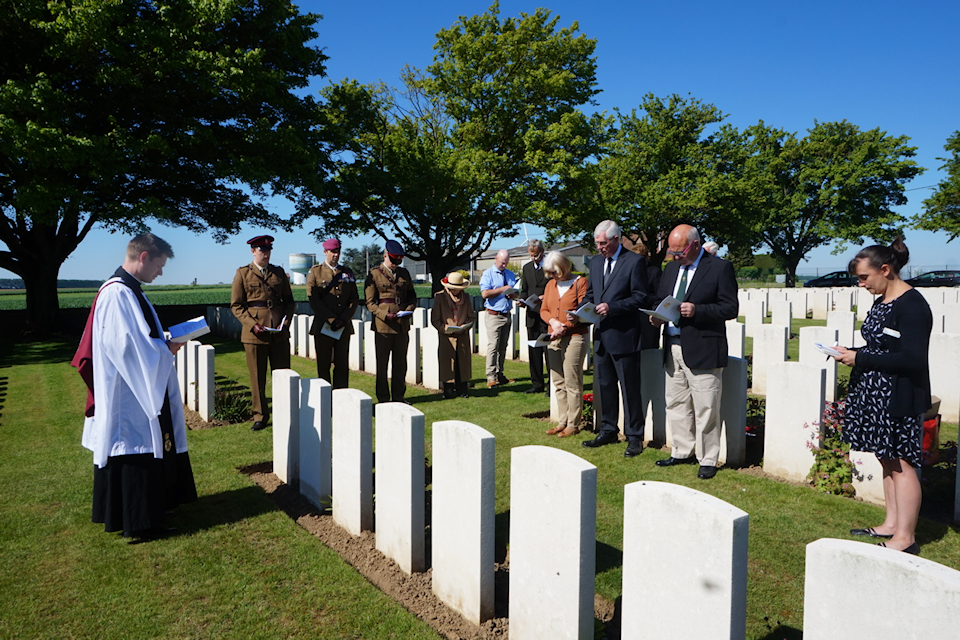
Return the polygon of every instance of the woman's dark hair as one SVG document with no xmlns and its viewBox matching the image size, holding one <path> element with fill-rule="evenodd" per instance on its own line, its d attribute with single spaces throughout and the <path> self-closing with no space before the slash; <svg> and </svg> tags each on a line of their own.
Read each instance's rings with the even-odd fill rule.
<svg viewBox="0 0 960 640">
<path fill-rule="evenodd" d="M 903 266 L 907 264 L 909 257 L 909 251 L 903 241 L 902 237 L 898 235 L 889 246 L 875 245 L 864 248 L 848 263 L 848 271 L 849 275 L 855 275 L 856 266 L 862 260 L 866 260 L 870 267 L 878 270 L 885 264 L 889 265 L 894 274 L 898 274 Z"/>
</svg>

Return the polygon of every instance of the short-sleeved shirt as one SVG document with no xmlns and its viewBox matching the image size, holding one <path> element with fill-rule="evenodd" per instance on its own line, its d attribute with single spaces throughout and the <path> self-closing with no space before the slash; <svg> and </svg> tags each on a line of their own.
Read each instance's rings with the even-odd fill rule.
<svg viewBox="0 0 960 640">
<path fill-rule="evenodd" d="M 500 272 L 496 267 L 492 267 L 483 272 L 479 283 L 481 291 L 495 289 L 507 285 L 511 287 L 516 287 L 517 279 L 514 273 L 507 268 Z M 504 294 L 497 296 L 484 299 L 484 307 L 494 311 L 503 312 L 510 311 L 512 306 L 510 301 Z"/>
</svg>

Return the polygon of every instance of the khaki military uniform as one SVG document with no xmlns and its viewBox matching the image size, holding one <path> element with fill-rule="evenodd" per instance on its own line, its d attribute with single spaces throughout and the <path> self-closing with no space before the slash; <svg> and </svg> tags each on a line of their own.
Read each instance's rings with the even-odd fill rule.
<svg viewBox="0 0 960 640">
<path fill-rule="evenodd" d="M 464 291 L 460 292 L 460 300 L 455 302 L 445 289 L 435 294 L 431 317 L 431 322 L 439 334 L 439 343 L 438 352 L 440 381 L 445 384 L 466 383 L 471 379 L 471 364 L 472 348 L 470 330 L 450 335 L 443 333 L 446 326 L 462 326 L 469 322 L 475 323 L 477 315 L 473 308 L 471 297 Z"/>
<path fill-rule="evenodd" d="M 347 388 L 349 384 L 349 347 L 350 337 L 353 333 L 352 319 L 359 304 L 359 298 L 356 279 L 349 268 L 339 265 L 333 270 L 325 261 L 313 267 L 308 271 L 306 288 L 308 300 L 314 313 L 314 319 L 310 332 L 315 340 L 318 377 L 331 383 L 334 389 Z M 343 332 L 338 340 L 320 332 L 325 323 L 333 324 L 338 321 L 343 324 Z M 331 362 L 333 366 L 333 377 L 331 381 Z"/>
<path fill-rule="evenodd" d="M 365 281 L 365 303 L 367 308 L 374 317 L 373 322 L 376 358 L 377 363 L 376 392 L 378 402 L 387 402 L 391 401 L 398 402 L 404 400 L 405 392 L 406 358 L 410 323 L 409 317 L 386 320 L 387 313 L 402 311 L 412 311 L 418 306 L 411 276 L 405 268 L 399 267 L 391 273 L 389 269 L 381 265 L 371 270 Z M 387 364 L 392 356 L 391 376 L 392 383 L 388 385 Z"/>
<path fill-rule="evenodd" d="M 268 358 L 272 370 L 290 368 L 289 327 L 295 308 L 291 286 L 285 272 L 276 265 L 267 265 L 264 275 L 254 263 L 238 268 L 232 285 L 231 306 L 233 312 L 243 325 L 241 340 L 244 346 L 251 385 L 252 408 L 254 421 L 266 421 L 269 417 L 269 407 L 265 397 L 266 371 Z M 254 333 L 253 328 L 258 324 L 264 327 L 277 328 L 284 317 L 286 320 L 282 331 Z"/>
</svg>

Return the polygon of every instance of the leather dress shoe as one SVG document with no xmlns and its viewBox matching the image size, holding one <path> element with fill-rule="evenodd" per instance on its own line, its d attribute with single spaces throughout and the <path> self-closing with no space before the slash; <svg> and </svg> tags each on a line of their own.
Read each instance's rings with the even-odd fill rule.
<svg viewBox="0 0 960 640">
<path fill-rule="evenodd" d="M 542 388 L 537 388 L 533 387 L 524 391 L 525 394 L 535 394 L 540 393 L 544 391 Z"/>
<path fill-rule="evenodd" d="M 266 424 L 264 420 L 259 420 L 254 422 L 251 428 L 252 431 L 258 431 L 262 430 L 266 428 Z"/>
<path fill-rule="evenodd" d="M 694 455 L 686 458 L 675 458 L 671 456 L 665 459 L 655 461 L 656 466 L 665 467 L 687 464 L 692 464 L 698 461 Z"/>
<path fill-rule="evenodd" d="M 629 441 L 626 449 L 623 454 L 625 458 L 631 458 L 639 456 L 643 452 L 643 447 L 641 443 L 634 441 Z"/>
<path fill-rule="evenodd" d="M 697 478 L 704 480 L 707 480 L 712 478 L 716 475 L 717 471 L 717 466 L 700 466 Z"/>
<path fill-rule="evenodd" d="M 595 448 L 609 444 L 612 444 L 618 442 L 618 437 L 616 433 L 609 432 L 605 433 L 602 432 L 593 439 L 581 442 L 581 446 L 588 448 Z"/>
<path fill-rule="evenodd" d="M 892 534 L 879 534 L 872 526 L 867 528 L 859 529 L 851 529 L 850 532 L 851 535 L 860 536 L 869 536 L 875 538 L 889 539 L 892 538 Z"/>
</svg>

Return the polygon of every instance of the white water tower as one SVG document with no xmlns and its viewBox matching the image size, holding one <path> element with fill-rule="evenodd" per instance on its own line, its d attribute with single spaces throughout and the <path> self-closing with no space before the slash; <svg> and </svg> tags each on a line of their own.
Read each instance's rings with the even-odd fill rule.
<svg viewBox="0 0 960 640">
<path fill-rule="evenodd" d="M 298 253 L 293 254 L 289 254 L 289 268 L 292 274 L 292 284 L 306 284 L 306 275 L 310 268 L 316 264 L 316 254 Z"/>
</svg>

